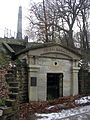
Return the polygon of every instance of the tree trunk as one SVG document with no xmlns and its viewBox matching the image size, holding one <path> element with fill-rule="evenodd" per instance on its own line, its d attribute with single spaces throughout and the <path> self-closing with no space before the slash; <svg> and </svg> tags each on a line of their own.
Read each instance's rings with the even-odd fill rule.
<svg viewBox="0 0 90 120">
<path fill-rule="evenodd" d="M 73 48 L 74 46 L 73 36 L 73 32 L 72 29 L 68 31 L 68 38 L 69 36 L 68 41 L 68 45 Z"/>
</svg>

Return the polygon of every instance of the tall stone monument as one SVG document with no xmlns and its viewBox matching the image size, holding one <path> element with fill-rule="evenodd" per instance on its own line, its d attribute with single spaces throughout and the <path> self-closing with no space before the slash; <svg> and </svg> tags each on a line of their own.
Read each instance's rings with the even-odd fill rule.
<svg viewBox="0 0 90 120">
<path fill-rule="evenodd" d="M 18 18 L 17 29 L 17 39 L 22 39 L 22 8 L 23 7 L 19 6 Z"/>
</svg>

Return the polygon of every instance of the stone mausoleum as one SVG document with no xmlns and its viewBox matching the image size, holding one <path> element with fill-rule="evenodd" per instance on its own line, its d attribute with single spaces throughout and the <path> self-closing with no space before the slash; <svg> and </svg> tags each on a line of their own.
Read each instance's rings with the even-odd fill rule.
<svg viewBox="0 0 90 120">
<path fill-rule="evenodd" d="M 24 50 L 18 53 L 20 59 L 25 59 L 27 60 L 28 68 L 28 87 L 29 97 L 29 101 L 43 101 L 60 97 L 65 96 L 73 95 L 77 95 L 78 93 L 78 72 L 79 70 L 78 63 L 80 59 L 80 54 L 74 50 L 68 48 L 56 43 L 43 43 L 45 44 L 41 44 L 31 45 Z"/>
</svg>

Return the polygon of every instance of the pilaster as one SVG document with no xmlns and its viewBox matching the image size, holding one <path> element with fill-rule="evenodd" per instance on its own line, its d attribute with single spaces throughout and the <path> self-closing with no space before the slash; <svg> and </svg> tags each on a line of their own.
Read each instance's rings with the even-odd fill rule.
<svg viewBox="0 0 90 120">
<path fill-rule="evenodd" d="M 78 93 L 78 73 L 80 68 L 78 66 L 78 62 L 77 61 L 73 61 L 72 71 L 72 75 L 71 88 L 71 95 L 77 95 Z"/>
</svg>

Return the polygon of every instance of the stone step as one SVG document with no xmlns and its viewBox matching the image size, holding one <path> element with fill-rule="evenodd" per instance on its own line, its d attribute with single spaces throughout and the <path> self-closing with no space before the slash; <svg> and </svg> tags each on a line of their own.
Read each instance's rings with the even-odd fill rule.
<svg viewBox="0 0 90 120">
<path fill-rule="evenodd" d="M 7 79 L 13 76 L 13 74 L 11 73 L 7 73 L 6 75 L 5 73 L 5 78 L 7 78 Z"/>
<path fill-rule="evenodd" d="M 17 93 L 10 93 L 8 94 L 10 99 L 17 99 L 19 96 L 19 94 Z"/>
<path fill-rule="evenodd" d="M 14 77 L 10 78 L 12 77 L 8 78 L 5 79 L 7 83 L 12 82 L 16 82 L 16 79 Z"/>
<path fill-rule="evenodd" d="M 19 87 L 11 87 L 11 86 L 8 88 L 15 89 L 19 89 Z"/>
<path fill-rule="evenodd" d="M 12 93 L 8 93 L 14 95 L 18 95 L 18 93 L 10 92 Z"/>
<path fill-rule="evenodd" d="M 19 89 L 19 87 L 9 87 L 9 91 L 11 92 L 11 91 L 15 93 L 18 93 Z"/>
<path fill-rule="evenodd" d="M 14 106 L 16 102 L 16 100 L 10 99 L 6 99 L 5 102 L 6 106 L 9 107 Z"/>
<path fill-rule="evenodd" d="M 18 87 L 18 84 L 20 83 L 16 82 L 12 81 L 14 82 L 10 82 L 8 83 L 10 87 Z"/>
<path fill-rule="evenodd" d="M 14 83 L 13 84 L 15 83 L 16 84 L 20 82 L 16 80 L 14 81 L 9 81 L 8 85 L 9 84 L 12 83 L 10 84 Z"/>
<path fill-rule="evenodd" d="M 14 69 L 10 69 L 9 68 L 8 73 L 14 73 Z"/>
</svg>

